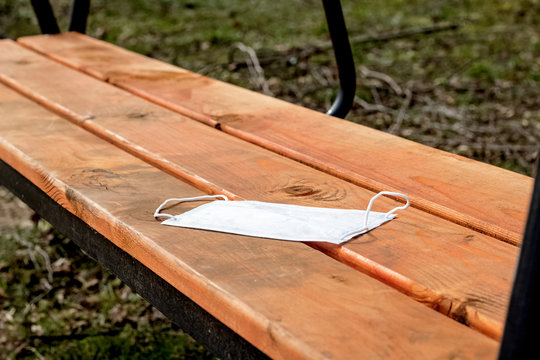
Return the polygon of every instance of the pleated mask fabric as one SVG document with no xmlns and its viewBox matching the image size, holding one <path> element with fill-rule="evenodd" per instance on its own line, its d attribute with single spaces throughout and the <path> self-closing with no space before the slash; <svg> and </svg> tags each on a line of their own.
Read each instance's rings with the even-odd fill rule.
<svg viewBox="0 0 540 360">
<path fill-rule="evenodd" d="M 230 201 L 223 195 L 210 195 L 190 198 L 168 199 L 156 209 L 154 216 L 169 218 L 161 223 L 164 225 L 214 231 L 262 238 L 306 242 L 327 242 L 335 244 L 340 244 L 378 227 L 384 223 L 395 218 L 395 211 L 406 209 L 409 205 L 409 198 L 405 195 L 399 193 L 383 191 L 374 196 L 370 201 L 366 210 L 356 210 L 314 207 L 254 201 Z M 400 197 L 406 199 L 406 204 L 395 208 L 385 213 L 370 211 L 373 203 L 380 195 L 388 195 Z M 223 199 L 204 204 L 177 216 L 160 212 L 170 202 L 181 202 L 207 200 Z"/>
</svg>

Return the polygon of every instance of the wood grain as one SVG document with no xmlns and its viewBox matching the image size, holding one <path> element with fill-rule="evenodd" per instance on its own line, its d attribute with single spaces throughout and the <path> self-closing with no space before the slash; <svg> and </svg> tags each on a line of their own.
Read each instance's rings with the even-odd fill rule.
<svg viewBox="0 0 540 360">
<path fill-rule="evenodd" d="M 18 39 L 20 43 L 63 63 L 99 78 L 159 104 L 249 141 L 354 183 L 377 191 L 388 190 L 404 192 L 410 195 L 413 206 L 514 244 L 520 244 L 533 181 L 528 177 L 444 152 L 378 131 L 328 116 L 187 71 L 125 50 L 110 44 L 75 33 L 68 33 L 55 36 L 36 36 Z"/>
<path fill-rule="evenodd" d="M 277 359 L 363 358 L 375 359 L 442 358 L 487 359 L 496 356 L 496 342 L 421 305 L 392 289 L 300 243 L 265 240 L 203 231 L 162 226 L 152 216 L 154 208 L 168 195 L 195 196 L 202 194 L 199 190 L 171 177 L 36 105 L 0 84 L 0 158 L 29 179 L 65 208 L 83 220 L 270 356 Z M 188 207 L 178 206 L 175 211 L 185 211 Z"/>
<path fill-rule="evenodd" d="M 364 208 L 374 193 L 213 129 L 40 56 L 9 41 L 2 41 L 0 45 L 0 80 L 84 128 L 174 176 L 190 183 L 207 193 L 223 193 L 237 198 L 325 207 L 352 208 Z M 333 246 L 326 244 L 312 245 L 329 255 L 392 286 L 415 299 L 496 339 L 501 335 L 518 248 L 416 209 L 407 209 L 397 219 L 343 246 Z M 393 208 L 396 204 L 394 200 L 385 198 L 376 204 L 376 210 L 382 211 Z M 163 198 L 178 196 L 172 192 Z"/>
</svg>

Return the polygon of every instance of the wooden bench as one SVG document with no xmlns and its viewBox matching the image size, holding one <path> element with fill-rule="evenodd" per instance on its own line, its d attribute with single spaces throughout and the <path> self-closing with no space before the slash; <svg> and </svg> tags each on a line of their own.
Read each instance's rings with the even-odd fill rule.
<svg viewBox="0 0 540 360">
<path fill-rule="evenodd" d="M 496 358 L 502 334 L 533 182 L 531 178 L 444 152 L 195 74 L 77 33 L 0 40 L 0 164 L 1 182 L 188 332 L 223 358 L 464 358 Z M 222 193 L 232 198 L 339 208 L 363 208 L 378 190 L 394 190 L 410 195 L 412 206 L 394 221 L 340 246 L 323 243 L 296 243 L 161 226 L 151 214 L 164 199 Z M 385 198 L 376 207 L 382 211 L 397 205 L 395 199 Z M 183 203 L 173 209 L 179 213 L 196 205 Z"/>
</svg>

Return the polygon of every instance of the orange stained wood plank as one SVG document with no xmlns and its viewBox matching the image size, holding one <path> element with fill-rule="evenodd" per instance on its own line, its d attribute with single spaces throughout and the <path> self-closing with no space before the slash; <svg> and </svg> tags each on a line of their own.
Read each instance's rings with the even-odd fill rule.
<svg viewBox="0 0 540 360">
<path fill-rule="evenodd" d="M 184 179 L 206 192 L 222 193 L 238 198 L 326 207 L 353 208 L 364 208 L 374 193 L 208 127 L 54 62 L 21 47 L 10 41 L 4 41 L 0 46 L 0 80 L 94 133 L 179 178 Z M 495 338 L 499 338 L 501 334 L 517 251 L 516 247 L 416 209 L 407 209 L 397 219 L 344 246 L 334 246 L 322 243 L 315 246 L 331 256 L 377 278 L 424 303 Z M 396 201 L 386 198 L 375 205 L 381 211 L 395 207 Z M 178 196 L 172 192 L 163 198 Z"/>
<path fill-rule="evenodd" d="M 153 219 L 153 212 L 163 199 L 173 193 L 180 196 L 201 196 L 200 191 L 170 176 L 49 112 L 0 84 L 0 157 L 63 206 L 159 275 L 249 341 L 273 358 L 294 359 L 351 358 L 382 359 L 439 358 L 490 359 L 496 355 L 496 342 L 421 305 L 391 288 L 300 243 L 269 240 L 163 226 Z M 189 207 L 178 206 L 176 210 L 181 212 Z"/>
<path fill-rule="evenodd" d="M 385 189 L 409 193 L 414 206 L 517 245 L 521 240 L 532 183 L 531 178 L 428 147 L 388 134 L 313 111 L 190 72 L 128 51 L 110 44 L 76 33 L 67 33 L 54 36 L 36 36 L 19 39 L 19 43 L 75 68 L 107 81 L 166 107 L 223 130 L 229 133 L 352 182 L 379 191 Z"/>
</svg>

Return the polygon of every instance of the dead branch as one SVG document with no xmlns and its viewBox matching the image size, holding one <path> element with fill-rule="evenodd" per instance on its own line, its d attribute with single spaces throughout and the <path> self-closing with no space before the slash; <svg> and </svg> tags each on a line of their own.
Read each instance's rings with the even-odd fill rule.
<svg viewBox="0 0 540 360">
<path fill-rule="evenodd" d="M 249 71 L 251 75 L 251 80 L 254 86 L 260 88 L 264 93 L 268 95 L 273 96 L 272 92 L 270 91 L 268 83 L 265 78 L 264 71 L 261 66 L 258 58 L 256 53 L 254 49 L 242 43 L 234 43 L 232 49 L 228 57 L 233 58 L 234 51 L 237 49 L 243 52 L 248 55 L 248 59 L 247 63 Z"/>
<path fill-rule="evenodd" d="M 258 58 L 259 65 L 265 65 L 277 62 L 287 62 L 293 59 L 295 63 L 301 60 L 306 60 L 315 55 L 327 52 L 328 50 L 332 49 L 332 44 L 326 41 L 319 44 L 310 44 L 300 47 L 292 47 L 282 51 L 273 51 L 269 54 Z M 362 35 L 351 38 L 351 42 L 355 44 L 374 42 L 390 41 L 396 39 L 409 37 L 422 34 L 429 34 L 442 31 L 455 30 L 459 28 L 458 24 L 441 23 L 430 26 L 405 29 L 397 31 L 386 32 L 378 34 Z M 229 66 L 235 68 L 249 66 L 248 61 L 244 62 L 234 62 L 231 55 L 234 51 L 234 46 L 229 55 L 229 63 L 213 64 L 204 67 L 197 72 L 204 75 L 216 69 L 223 68 Z"/>
<path fill-rule="evenodd" d="M 376 87 L 370 87 L 370 91 L 372 95 L 373 99 L 374 99 L 376 104 L 382 104 L 381 98 L 378 92 Z"/>
<path fill-rule="evenodd" d="M 363 109 L 368 112 L 379 112 L 389 114 L 395 116 L 397 115 L 397 111 L 381 104 L 373 104 L 369 103 L 362 99 L 356 96 L 354 99 L 354 104 L 358 105 Z"/>
<path fill-rule="evenodd" d="M 392 77 L 384 73 L 378 72 L 379 71 L 374 71 L 369 69 L 364 66 L 360 66 L 359 68 L 360 74 L 367 78 L 372 78 L 380 80 L 384 82 L 389 85 L 390 88 L 398 95 L 403 95 L 403 91 L 402 89 Z"/>
<path fill-rule="evenodd" d="M 386 32 L 372 35 L 370 34 L 366 35 L 362 35 L 354 37 L 351 40 L 352 43 L 357 44 L 375 42 L 381 42 L 410 37 L 418 35 L 430 34 L 443 31 L 455 30 L 459 28 L 458 24 L 441 23 L 430 26 L 405 29 L 402 30 Z"/>
<path fill-rule="evenodd" d="M 423 96 L 418 99 L 427 104 L 419 109 L 425 113 L 434 113 L 439 114 L 447 118 L 459 121 L 463 121 L 466 117 L 462 112 L 455 108 L 451 108 L 439 103 L 434 101 L 430 98 L 426 96 Z"/>
<path fill-rule="evenodd" d="M 412 99 L 412 91 L 409 89 L 405 89 L 405 98 L 397 114 L 396 119 L 394 123 L 389 129 L 389 132 L 393 134 L 397 134 L 401 128 L 403 120 L 405 116 L 406 111 L 409 107 Z"/>
</svg>

